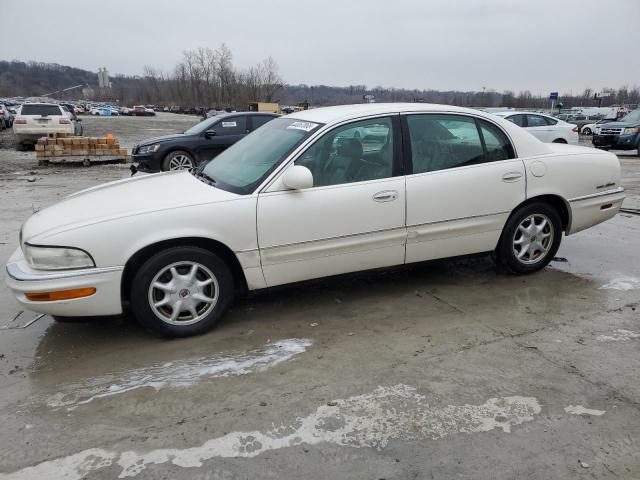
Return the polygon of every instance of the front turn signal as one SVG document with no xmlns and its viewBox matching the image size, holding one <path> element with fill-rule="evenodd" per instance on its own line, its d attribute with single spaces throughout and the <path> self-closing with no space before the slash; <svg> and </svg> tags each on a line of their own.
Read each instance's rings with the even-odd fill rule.
<svg viewBox="0 0 640 480">
<path fill-rule="evenodd" d="M 85 288 L 48 292 L 29 292 L 25 293 L 26 298 L 31 301 L 38 302 L 42 302 L 66 300 L 81 298 L 91 296 L 96 292 L 96 288 L 91 287 Z"/>
</svg>

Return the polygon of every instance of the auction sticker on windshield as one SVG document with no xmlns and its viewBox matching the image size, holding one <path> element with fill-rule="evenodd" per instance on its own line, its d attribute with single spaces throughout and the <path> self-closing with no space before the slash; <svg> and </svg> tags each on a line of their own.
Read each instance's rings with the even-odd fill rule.
<svg viewBox="0 0 640 480">
<path fill-rule="evenodd" d="M 307 132 L 309 132 L 318 126 L 318 124 L 310 122 L 305 122 L 297 121 L 288 126 L 287 129 L 294 129 L 301 130 Z"/>
<path fill-rule="evenodd" d="M 231 122 L 224 122 L 223 120 L 222 125 L 223 128 L 230 127 L 236 127 L 237 125 L 237 123 L 235 121 Z"/>
</svg>

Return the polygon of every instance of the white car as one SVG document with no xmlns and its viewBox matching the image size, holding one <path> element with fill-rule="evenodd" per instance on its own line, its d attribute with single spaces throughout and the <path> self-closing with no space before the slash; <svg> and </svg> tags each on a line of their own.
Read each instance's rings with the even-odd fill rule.
<svg viewBox="0 0 640 480">
<path fill-rule="evenodd" d="M 547 115 L 533 112 L 526 112 L 511 111 L 507 112 L 499 112 L 494 114 L 506 119 L 519 126 L 524 128 L 541 141 L 547 143 L 563 143 L 575 145 L 579 144 L 579 138 L 577 126 Z"/>
<path fill-rule="evenodd" d="M 13 123 L 13 131 L 16 136 L 19 145 L 32 144 L 36 142 L 38 138 L 51 134 L 63 133 L 73 135 L 75 131 L 75 125 L 71 119 L 60 105 L 49 103 L 25 103 L 20 108 Z"/>
<path fill-rule="evenodd" d="M 62 322 L 70 317 L 120 314 L 127 305 L 141 324 L 169 336 L 188 336 L 209 330 L 239 293 L 331 275 L 482 252 L 494 252 L 502 266 L 518 275 L 538 271 L 548 264 L 558 249 L 562 235 L 578 232 L 615 216 L 624 198 L 617 156 L 593 148 L 543 143 L 512 123 L 484 112 L 450 106 L 419 104 L 364 104 L 308 110 L 272 120 L 217 156 L 201 170 L 165 173 L 123 180 L 86 189 L 32 215 L 21 227 L 19 247 L 7 263 L 7 284 L 23 308 L 52 315 Z M 364 147 L 351 133 L 361 128 L 383 131 Z"/>
<path fill-rule="evenodd" d="M 591 134 L 599 135 L 601 126 L 606 123 L 611 123 L 616 121 L 618 119 L 612 118 L 614 119 L 603 119 L 598 121 L 594 123 L 584 125 L 579 132 L 584 135 L 593 135 Z"/>
</svg>

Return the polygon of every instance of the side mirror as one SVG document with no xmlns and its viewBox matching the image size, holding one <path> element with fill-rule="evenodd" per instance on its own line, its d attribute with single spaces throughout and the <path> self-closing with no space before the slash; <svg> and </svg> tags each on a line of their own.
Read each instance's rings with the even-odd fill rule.
<svg viewBox="0 0 640 480">
<path fill-rule="evenodd" d="M 216 136 L 216 132 L 212 130 L 209 130 L 205 132 L 205 137 L 207 138 L 211 138 L 215 136 Z"/>
<path fill-rule="evenodd" d="M 296 190 L 300 190 L 313 187 L 313 176 L 311 171 L 306 167 L 298 165 L 293 165 L 284 173 L 283 180 L 284 185 L 289 189 Z"/>
</svg>

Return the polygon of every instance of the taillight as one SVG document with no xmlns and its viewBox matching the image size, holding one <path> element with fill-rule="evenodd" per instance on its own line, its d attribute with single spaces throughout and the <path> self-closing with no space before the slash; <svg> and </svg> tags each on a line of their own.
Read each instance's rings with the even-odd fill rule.
<svg viewBox="0 0 640 480">
<path fill-rule="evenodd" d="M 14 120 L 14 124 L 27 124 L 27 121 L 28 120 L 19 118 Z"/>
<path fill-rule="evenodd" d="M 69 124 L 71 123 L 69 119 L 64 118 L 60 118 L 59 121 L 60 124 Z"/>
<path fill-rule="evenodd" d="M 572 132 L 577 133 L 578 133 L 578 128 L 577 126 L 573 128 L 572 131 Z"/>
</svg>

